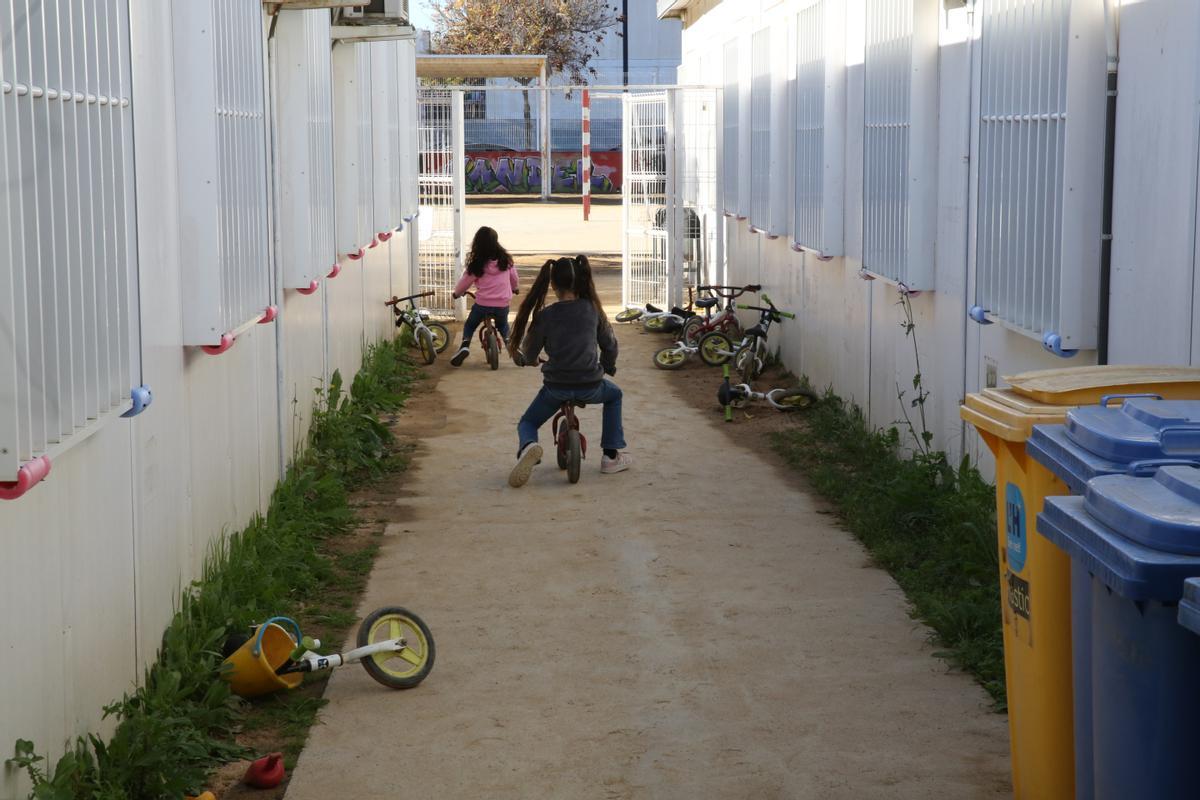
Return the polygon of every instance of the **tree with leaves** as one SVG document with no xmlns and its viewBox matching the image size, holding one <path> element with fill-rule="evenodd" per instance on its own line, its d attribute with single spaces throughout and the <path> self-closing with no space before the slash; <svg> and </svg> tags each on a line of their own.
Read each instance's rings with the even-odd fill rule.
<svg viewBox="0 0 1200 800">
<path fill-rule="evenodd" d="M 616 7 L 608 5 L 604 0 L 432 0 L 432 12 L 435 24 L 432 46 L 435 53 L 481 55 L 546 55 L 548 73 L 566 75 L 572 83 L 582 84 L 597 73 L 589 64 L 598 53 L 607 30 L 622 20 Z M 527 136 L 533 138 L 529 94 L 527 89 L 523 94 Z M 517 79 L 523 86 L 528 86 L 532 79 Z"/>
</svg>

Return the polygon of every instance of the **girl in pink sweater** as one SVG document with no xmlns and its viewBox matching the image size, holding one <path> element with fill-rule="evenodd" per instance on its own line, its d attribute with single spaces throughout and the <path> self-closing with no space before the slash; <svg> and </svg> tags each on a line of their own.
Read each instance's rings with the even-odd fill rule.
<svg viewBox="0 0 1200 800">
<path fill-rule="evenodd" d="M 456 367 L 460 366 L 468 355 L 471 341 L 479 325 L 488 317 L 492 318 L 500 335 L 507 341 L 509 334 L 509 307 L 512 296 L 519 293 L 517 270 L 510 255 L 499 242 L 497 231 L 484 225 L 476 232 L 467 258 L 466 269 L 454 288 L 452 296 L 456 299 L 463 296 L 474 284 L 475 290 L 475 302 L 464 325 L 462 344 L 451 360 L 451 364 Z"/>
</svg>

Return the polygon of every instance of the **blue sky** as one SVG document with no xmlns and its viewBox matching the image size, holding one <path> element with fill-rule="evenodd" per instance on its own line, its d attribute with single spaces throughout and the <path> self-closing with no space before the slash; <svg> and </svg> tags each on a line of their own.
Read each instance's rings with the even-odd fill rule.
<svg viewBox="0 0 1200 800">
<path fill-rule="evenodd" d="M 414 0 L 410 4 L 410 11 L 414 26 L 419 28 L 432 29 L 432 19 L 430 13 L 430 4 L 429 0 Z"/>
</svg>

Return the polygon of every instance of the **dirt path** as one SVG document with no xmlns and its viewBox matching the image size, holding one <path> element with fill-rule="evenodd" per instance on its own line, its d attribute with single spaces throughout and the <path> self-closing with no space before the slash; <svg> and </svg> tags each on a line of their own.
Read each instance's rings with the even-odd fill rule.
<svg viewBox="0 0 1200 800">
<path fill-rule="evenodd" d="M 424 436 L 401 505 L 406 521 L 390 525 L 361 610 L 398 602 L 423 615 L 435 633 L 438 660 L 430 678 L 416 691 L 389 693 L 355 667 L 338 671 L 288 792 L 288 800 L 415 795 L 428 798 L 964 798 L 1008 796 L 1006 719 L 989 711 L 982 690 L 932 656 L 925 630 L 909 618 L 900 590 L 820 508 L 753 450 L 728 443 L 714 419 L 674 398 L 670 375 L 653 369 L 649 355 L 660 340 L 624 328 L 618 381 L 624 390 L 626 430 L 636 469 L 622 475 L 600 476 L 597 450 L 585 463 L 581 482 L 571 487 L 549 457 L 521 491 L 505 485 L 516 446 L 515 423 L 539 384 L 537 373 L 505 364 L 493 374 L 476 351 L 460 370 L 436 366 L 437 390 L 413 400 L 403 424 Z M 599 445 L 599 410 L 583 411 L 585 433 Z"/>
</svg>

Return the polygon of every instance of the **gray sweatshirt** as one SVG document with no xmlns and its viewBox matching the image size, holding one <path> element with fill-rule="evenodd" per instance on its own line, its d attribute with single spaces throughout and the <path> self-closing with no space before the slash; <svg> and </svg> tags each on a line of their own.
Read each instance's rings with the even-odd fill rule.
<svg viewBox="0 0 1200 800">
<path fill-rule="evenodd" d="M 531 323 L 521 348 L 524 365 L 534 365 L 544 348 L 548 360 L 542 367 L 544 383 L 554 385 L 583 385 L 600 383 L 605 374 L 615 374 L 618 344 L 611 325 L 597 313 L 595 306 L 590 300 L 579 299 L 557 302 L 544 308 Z"/>
</svg>

